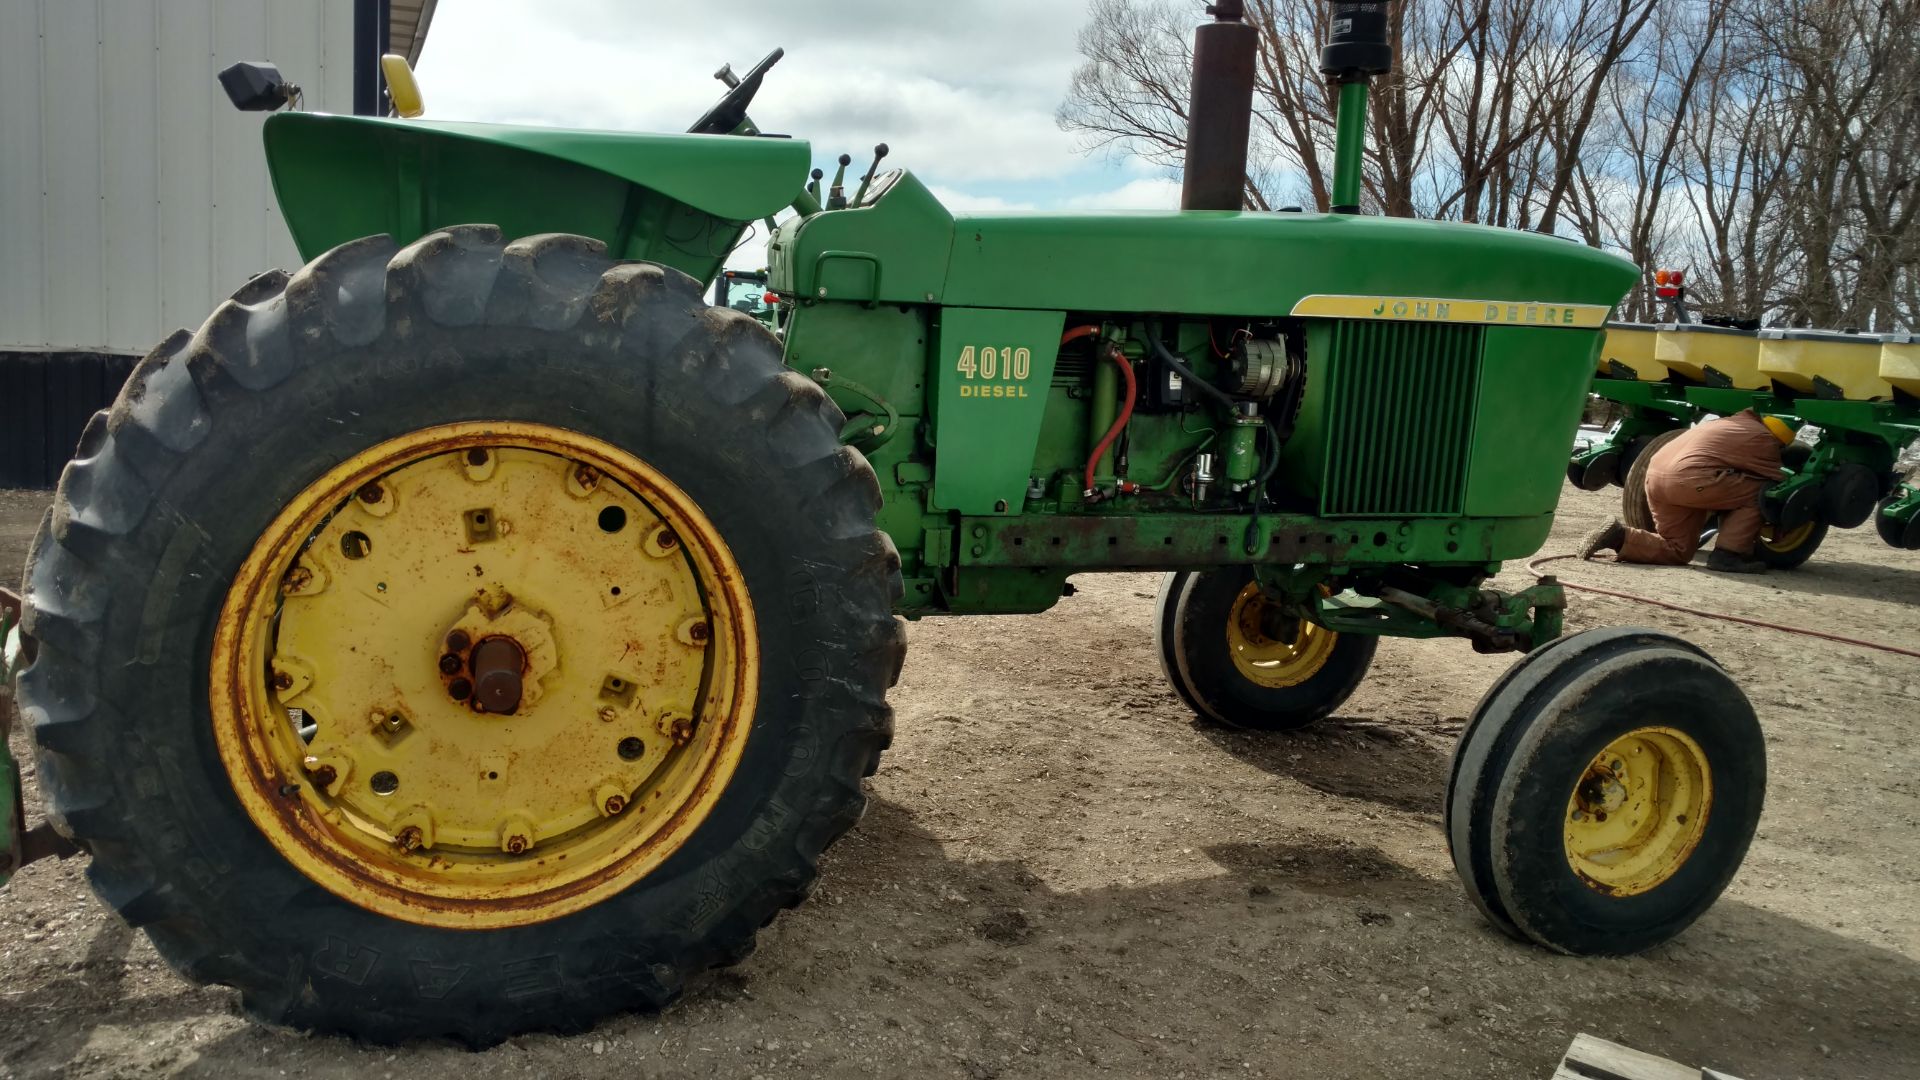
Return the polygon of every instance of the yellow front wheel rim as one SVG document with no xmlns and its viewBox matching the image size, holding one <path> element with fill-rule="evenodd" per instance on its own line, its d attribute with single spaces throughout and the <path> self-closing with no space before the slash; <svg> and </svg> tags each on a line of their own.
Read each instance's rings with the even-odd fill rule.
<svg viewBox="0 0 1920 1080">
<path fill-rule="evenodd" d="M 631 886 L 682 846 L 724 791 L 745 747 L 759 678 L 754 615 L 739 568 L 718 532 L 689 496 L 646 462 L 599 439 L 547 425 L 505 422 L 444 424 L 382 443 L 341 464 L 293 498 L 262 535 L 232 581 L 216 631 L 210 676 L 212 718 L 219 756 L 249 817 L 281 854 L 322 887 L 366 909 L 423 925 L 486 929 L 537 923 L 590 906 Z"/>
<path fill-rule="evenodd" d="M 1269 604 L 1257 583 L 1248 583 L 1236 597 L 1227 621 L 1227 642 L 1235 668 L 1250 681 L 1267 689 L 1282 689 L 1300 685 L 1318 673 L 1330 659 L 1339 634 L 1306 620 L 1295 620 L 1289 631 L 1277 631 L 1269 625 Z"/>
<path fill-rule="evenodd" d="M 1694 739 L 1675 728 L 1658 726 L 1641 728 L 1617 738 L 1589 762 L 1568 799 L 1564 821 L 1565 850 L 1572 869 L 1588 886 L 1613 896 L 1645 894 L 1671 877 L 1689 859 L 1704 833 L 1712 798 L 1712 773 L 1704 751 Z"/>
<path fill-rule="evenodd" d="M 1807 522 L 1801 526 L 1785 532 L 1780 532 L 1770 525 L 1764 527 L 1760 535 L 1760 542 L 1768 549 L 1779 554 L 1789 554 L 1805 543 L 1815 528 L 1815 522 Z"/>
</svg>

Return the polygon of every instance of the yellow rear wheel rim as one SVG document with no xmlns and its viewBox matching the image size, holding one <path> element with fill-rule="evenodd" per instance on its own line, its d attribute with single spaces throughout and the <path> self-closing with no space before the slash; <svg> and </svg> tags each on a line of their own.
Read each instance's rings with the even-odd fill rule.
<svg viewBox="0 0 1920 1080">
<path fill-rule="evenodd" d="M 1815 528 L 1815 523 L 1809 522 L 1797 528 L 1783 532 L 1770 525 L 1764 526 L 1760 535 L 1760 542 L 1768 549 L 1779 554 L 1786 554 L 1792 552 L 1805 543 Z"/>
<path fill-rule="evenodd" d="M 758 659 L 753 611 L 737 563 L 714 527 L 689 496 L 647 463 L 599 439 L 543 424 L 450 423 L 387 441 L 344 462 L 293 498 L 261 536 L 230 585 L 216 632 L 209 679 L 218 755 L 248 816 L 282 855 L 318 884 L 361 907 L 412 923 L 474 929 L 536 924 L 595 904 L 639 881 L 682 846 L 725 789 L 743 751 L 755 704 Z"/>
<path fill-rule="evenodd" d="M 1565 851 L 1572 869 L 1590 887 L 1616 897 L 1644 894 L 1667 880 L 1685 864 L 1704 834 L 1712 797 L 1712 774 L 1705 754 L 1694 739 L 1673 727 L 1656 726 L 1637 729 L 1613 741 L 1589 762 L 1568 799 L 1564 820 Z"/>
<path fill-rule="evenodd" d="M 1269 628 L 1269 603 L 1257 583 L 1249 583 L 1237 596 L 1229 614 L 1226 632 L 1230 655 L 1238 672 L 1253 683 L 1268 689 L 1282 689 L 1300 685 L 1318 673 L 1328 662 L 1338 638 L 1337 633 L 1305 620 L 1295 621 L 1290 638 Z"/>
</svg>

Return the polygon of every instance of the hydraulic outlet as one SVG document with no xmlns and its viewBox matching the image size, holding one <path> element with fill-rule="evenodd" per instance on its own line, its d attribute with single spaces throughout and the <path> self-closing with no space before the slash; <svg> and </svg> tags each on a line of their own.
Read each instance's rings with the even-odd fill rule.
<svg viewBox="0 0 1920 1080">
<path fill-rule="evenodd" d="M 1196 455 L 1192 464 L 1191 479 L 1191 487 L 1194 499 L 1202 503 L 1206 500 L 1216 479 L 1217 460 L 1215 455 L 1209 452 L 1203 452 Z"/>
</svg>

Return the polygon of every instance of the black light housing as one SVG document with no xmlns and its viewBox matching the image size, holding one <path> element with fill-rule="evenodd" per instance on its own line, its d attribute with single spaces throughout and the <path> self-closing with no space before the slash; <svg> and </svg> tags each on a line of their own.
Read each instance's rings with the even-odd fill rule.
<svg viewBox="0 0 1920 1080">
<path fill-rule="evenodd" d="M 287 104 L 297 92 L 298 88 L 287 82 L 274 64 L 267 62 L 241 61 L 222 70 L 217 74 L 220 84 L 235 107 L 243 111 L 273 111 Z"/>
<path fill-rule="evenodd" d="M 1322 73 L 1340 82 L 1352 81 L 1389 73 L 1394 56 L 1388 38 L 1387 3 L 1382 0 L 1335 0 L 1332 7 L 1329 37 L 1321 55 L 1320 68 Z"/>
</svg>

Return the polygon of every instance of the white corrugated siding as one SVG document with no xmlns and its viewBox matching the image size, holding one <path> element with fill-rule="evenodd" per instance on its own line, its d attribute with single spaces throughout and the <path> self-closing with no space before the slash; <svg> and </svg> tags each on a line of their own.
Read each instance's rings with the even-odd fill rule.
<svg viewBox="0 0 1920 1080">
<path fill-rule="evenodd" d="M 177 327 L 195 327 L 238 286 L 260 271 L 299 263 L 273 198 L 259 139 L 264 114 L 234 111 L 217 85 L 216 71 L 237 60 L 270 60 L 305 91 L 308 109 L 351 112 L 353 4 L 341 0 L 0 0 L 0 350 L 52 349 L 143 353 Z"/>
</svg>

